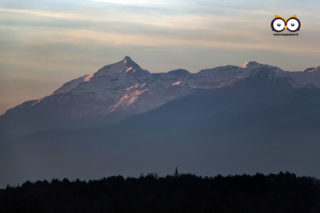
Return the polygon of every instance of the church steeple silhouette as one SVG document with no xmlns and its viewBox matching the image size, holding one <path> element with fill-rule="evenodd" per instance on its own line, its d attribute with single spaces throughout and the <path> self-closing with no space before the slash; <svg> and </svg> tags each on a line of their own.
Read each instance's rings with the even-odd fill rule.
<svg viewBox="0 0 320 213">
<path fill-rule="evenodd" d="M 174 176 L 175 177 L 179 177 L 179 174 L 177 166 L 175 169 Z"/>
</svg>

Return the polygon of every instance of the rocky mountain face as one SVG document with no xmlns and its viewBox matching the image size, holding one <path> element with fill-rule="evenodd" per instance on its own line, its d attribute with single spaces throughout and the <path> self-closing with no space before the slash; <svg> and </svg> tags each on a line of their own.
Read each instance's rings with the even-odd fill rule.
<svg viewBox="0 0 320 213">
<path fill-rule="evenodd" d="M 220 88 L 232 84 L 237 81 L 251 77 L 259 79 L 270 79 L 273 81 L 283 80 L 288 82 L 293 88 L 300 88 L 312 85 L 316 87 L 320 87 L 320 68 L 309 68 L 302 72 L 290 72 L 284 71 L 277 67 L 251 62 L 245 64 L 239 67 L 230 65 L 209 69 L 202 70 L 197 73 L 191 73 L 186 70 L 181 69 L 175 70 L 165 73 L 151 73 L 143 69 L 128 56 L 116 63 L 102 67 L 98 71 L 81 77 L 68 82 L 48 96 L 37 100 L 28 101 L 9 110 L 5 114 L 0 117 L 0 137 L 5 140 L 40 130 L 56 128 L 80 128 L 95 127 L 107 124 L 113 124 L 136 114 L 147 112 L 171 101 L 193 93 L 199 89 L 207 89 Z"/>
</svg>

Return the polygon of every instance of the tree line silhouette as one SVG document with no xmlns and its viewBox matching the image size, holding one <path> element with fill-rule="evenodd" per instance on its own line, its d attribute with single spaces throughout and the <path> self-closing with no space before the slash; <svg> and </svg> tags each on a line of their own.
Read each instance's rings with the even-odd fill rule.
<svg viewBox="0 0 320 213">
<path fill-rule="evenodd" d="M 26 182 L 20 186 L 14 187 L 8 186 L 0 192 L 0 212 L 49 212 L 88 212 L 92 213 L 99 212 L 215 212 L 229 213 L 233 212 L 260 213 L 281 213 L 286 212 L 295 213 L 320 212 L 320 185 L 318 180 L 308 177 L 299 177 L 291 173 L 283 173 L 266 175 L 258 174 L 252 176 L 246 175 L 206 177 L 201 177 L 189 174 L 178 174 L 177 168 L 173 176 L 159 177 L 155 174 L 151 174 L 137 178 L 114 176 L 92 181 L 82 181 L 78 179 L 74 181 L 54 179 L 50 182 L 46 181 Z"/>
</svg>

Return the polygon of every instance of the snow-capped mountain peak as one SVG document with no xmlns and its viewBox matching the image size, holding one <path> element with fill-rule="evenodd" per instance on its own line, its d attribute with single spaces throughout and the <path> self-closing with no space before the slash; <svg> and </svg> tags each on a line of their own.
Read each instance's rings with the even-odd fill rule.
<svg viewBox="0 0 320 213">
<path fill-rule="evenodd" d="M 84 83 L 92 83 L 96 84 L 95 88 L 99 84 L 104 84 L 108 82 L 110 85 L 110 80 L 116 86 L 115 82 L 119 80 L 131 79 L 132 80 L 136 79 L 138 80 L 142 78 L 146 78 L 151 74 L 146 70 L 144 70 L 137 64 L 128 56 L 127 56 L 120 61 L 109 65 L 104 66 L 97 71 L 86 75 L 74 80 L 68 82 L 64 84 L 61 88 L 57 89 L 54 93 L 55 94 L 65 93 L 75 89 L 80 86 Z M 84 86 L 88 88 L 88 85 Z"/>
<path fill-rule="evenodd" d="M 146 74 L 149 72 L 145 70 L 144 70 L 129 57 L 127 55 L 124 59 L 116 63 L 109 65 L 103 67 L 97 71 L 94 75 L 96 77 L 108 75 L 108 76 L 117 74 L 122 73 L 131 73 L 142 74 L 140 73 Z"/>
<path fill-rule="evenodd" d="M 168 102 L 190 94 L 194 92 L 198 89 L 206 89 L 221 88 L 235 82 L 248 78 L 255 80 L 267 80 L 278 81 L 279 78 L 286 78 L 292 87 L 300 88 L 312 84 L 317 87 L 320 87 L 320 67 L 306 69 L 304 72 L 292 72 L 284 71 L 277 67 L 252 61 L 239 66 L 230 65 L 202 70 L 197 73 L 191 73 L 186 70 L 181 69 L 175 70 L 165 73 L 151 73 L 143 69 L 128 56 L 126 56 L 120 61 L 103 67 L 97 71 L 68 82 L 54 92 L 52 95 L 20 105 L 8 111 L 5 116 L 10 117 L 11 115 L 16 118 L 21 114 L 27 111 L 29 116 L 38 118 L 38 127 L 31 127 L 21 126 L 22 129 L 27 129 L 31 131 L 45 128 L 68 127 L 80 124 L 84 126 L 89 126 L 93 123 L 95 124 L 106 121 L 115 122 L 135 114 L 147 112 Z M 51 123 L 47 121 L 51 118 Z"/>
</svg>

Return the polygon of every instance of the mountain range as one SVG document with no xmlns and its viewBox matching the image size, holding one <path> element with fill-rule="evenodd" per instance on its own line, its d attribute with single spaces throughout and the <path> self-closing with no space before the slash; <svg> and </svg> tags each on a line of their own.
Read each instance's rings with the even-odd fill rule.
<svg viewBox="0 0 320 213">
<path fill-rule="evenodd" d="M 0 163 L 4 171 L 0 178 L 0 185 L 21 183 L 26 180 L 48 179 L 56 177 L 81 178 L 97 178 L 114 174 L 133 175 L 137 176 L 142 172 L 155 171 L 161 173 L 168 173 L 176 166 L 187 172 L 192 172 L 204 175 L 264 172 L 276 172 L 286 170 L 302 175 L 309 175 L 320 177 L 320 169 L 316 169 L 315 162 L 320 160 L 320 134 L 318 130 L 320 119 L 320 67 L 310 68 L 303 71 L 289 72 L 276 67 L 255 62 L 249 62 L 241 66 L 230 65 L 202 70 L 197 73 L 191 73 L 183 68 L 165 73 L 152 73 L 142 68 L 128 56 L 119 62 L 105 66 L 95 72 L 67 82 L 50 95 L 40 99 L 28 101 L 9 110 L 0 117 Z"/>
</svg>

